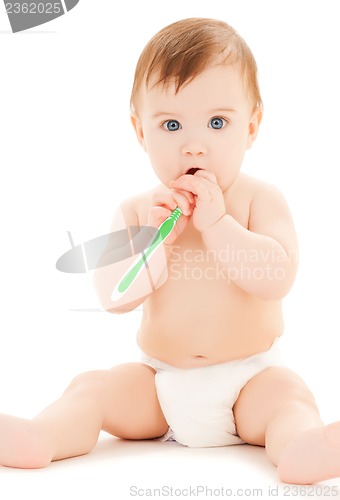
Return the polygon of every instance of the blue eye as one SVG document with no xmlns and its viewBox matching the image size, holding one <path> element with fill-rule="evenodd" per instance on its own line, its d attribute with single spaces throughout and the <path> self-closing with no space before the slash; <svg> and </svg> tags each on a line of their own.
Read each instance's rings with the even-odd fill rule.
<svg viewBox="0 0 340 500">
<path fill-rule="evenodd" d="M 180 129 L 181 129 L 181 124 L 176 120 L 166 120 L 162 125 L 162 127 L 169 131 L 176 131 Z"/>
<path fill-rule="evenodd" d="M 210 121 L 208 125 L 211 128 L 216 129 L 220 129 L 224 127 L 227 123 L 228 122 L 224 119 L 220 117 L 213 117 Z"/>
</svg>

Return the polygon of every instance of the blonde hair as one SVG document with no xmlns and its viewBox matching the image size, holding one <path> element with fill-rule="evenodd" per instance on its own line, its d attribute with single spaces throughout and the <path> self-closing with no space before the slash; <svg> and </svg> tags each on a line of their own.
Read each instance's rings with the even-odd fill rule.
<svg viewBox="0 0 340 500">
<path fill-rule="evenodd" d="M 150 79 L 156 75 L 158 79 L 154 85 L 163 84 L 164 87 L 171 82 L 175 82 L 176 93 L 187 83 L 191 81 L 209 67 L 219 64 L 230 64 L 239 66 L 247 90 L 255 108 L 263 106 L 258 83 L 256 62 L 249 47 L 233 28 L 223 21 L 204 18 L 189 18 L 170 24 L 157 33 L 146 45 L 137 63 L 132 91 L 130 104 L 133 112 L 137 110 L 138 97 L 144 82 L 148 89 Z"/>
</svg>

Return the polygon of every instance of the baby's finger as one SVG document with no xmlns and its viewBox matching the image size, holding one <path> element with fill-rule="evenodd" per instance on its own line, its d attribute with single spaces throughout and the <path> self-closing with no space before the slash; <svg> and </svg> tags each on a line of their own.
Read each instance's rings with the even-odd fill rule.
<svg viewBox="0 0 340 500">
<path fill-rule="evenodd" d="M 150 209 L 148 217 L 148 226 L 155 228 L 159 227 L 160 224 L 171 214 L 171 210 L 165 207 L 158 206 L 154 206 Z"/>
<path fill-rule="evenodd" d="M 160 206 L 165 207 L 172 211 L 178 206 L 180 208 L 184 215 L 191 215 L 191 208 L 190 203 L 187 197 L 183 193 L 173 190 L 169 192 L 157 192 L 153 194 L 152 201 L 153 206 Z"/>
<path fill-rule="evenodd" d="M 191 196 L 192 202 L 189 201 L 187 194 L 185 194 L 181 191 L 177 190 L 171 190 L 172 194 L 174 198 L 174 199 L 181 210 L 183 214 L 188 216 L 191 215 L 191 204 L 194 202 L 193 197 L 191 193 L 190 192 Z"/>
<path fill-rule="evenodd" d="M 198 170 L 195 174 L 196 177 L 204 178 L 210 181 L 215 184 L 217 184 L 217 179 L 214 173 L 204 170 L 200 169 L 202 170 Z"/>
<path fill-rule="evenodd" d="M 166 218 L 171 214 L 171 210 L 165 207 L 159 206 L 155 206 L 151 208 L 150 213 L 151 218 L 158 221 L 160 219 L 162 220 Z"/>
<path fill-rule="evenodd" d="M 152 205 L 155 206 L 162 206 L 167 208 L 171 210 L 174 210 L 177 206 L 176 200 L 174 198 L 171 193 L 172 192 L 167 192 L 163 191 L 165 192 L 157 192 L 153 194 L 152 199 Z"/>
<path fill-rule="evenodd" d="M 210 195 L 206 179 L 201 177 L 201 178 L 195 176 L 185 175 L 174 181 L 170 181 L 169 185 L 173 189 L 181 190 L 181 189 L 190 191 L 195 195 L 199 197 L 203 201 L 210 200 Z"/>
<path fill-rule="evenodd" d="M 177 192 L 185 196 L 188 200 L 190 204 L 193 204 L 195 200 L 194 201 L 194 196 L 190 191 L 182 190 L 178 189 Z"/>
</svg>

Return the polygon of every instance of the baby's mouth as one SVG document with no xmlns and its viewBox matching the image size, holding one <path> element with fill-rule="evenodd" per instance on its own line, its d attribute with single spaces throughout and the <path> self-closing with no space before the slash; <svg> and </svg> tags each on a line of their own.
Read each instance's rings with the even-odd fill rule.
<svg viewBox="0 0 340 500">
<path fill-rule="evenodd" d="M 198 170 L 202 170 L 199 168 L 191 168 L 185 173 L 189 175 L 194 175 Z"/>
</svg>

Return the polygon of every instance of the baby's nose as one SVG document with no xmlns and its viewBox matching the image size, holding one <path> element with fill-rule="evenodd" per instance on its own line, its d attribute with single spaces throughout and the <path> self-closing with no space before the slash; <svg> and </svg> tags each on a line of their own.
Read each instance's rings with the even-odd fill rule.
<svg viewBox="0 0 340 500">
<path fill-rule="evenodd" d="M 182 148 L 182 154 L 188 156 L 199 156 L 206 155 L 207 153 L 207 149 L 201 142 L 197 141 L 190 141 L 185 144 Z"/>
</svg>

